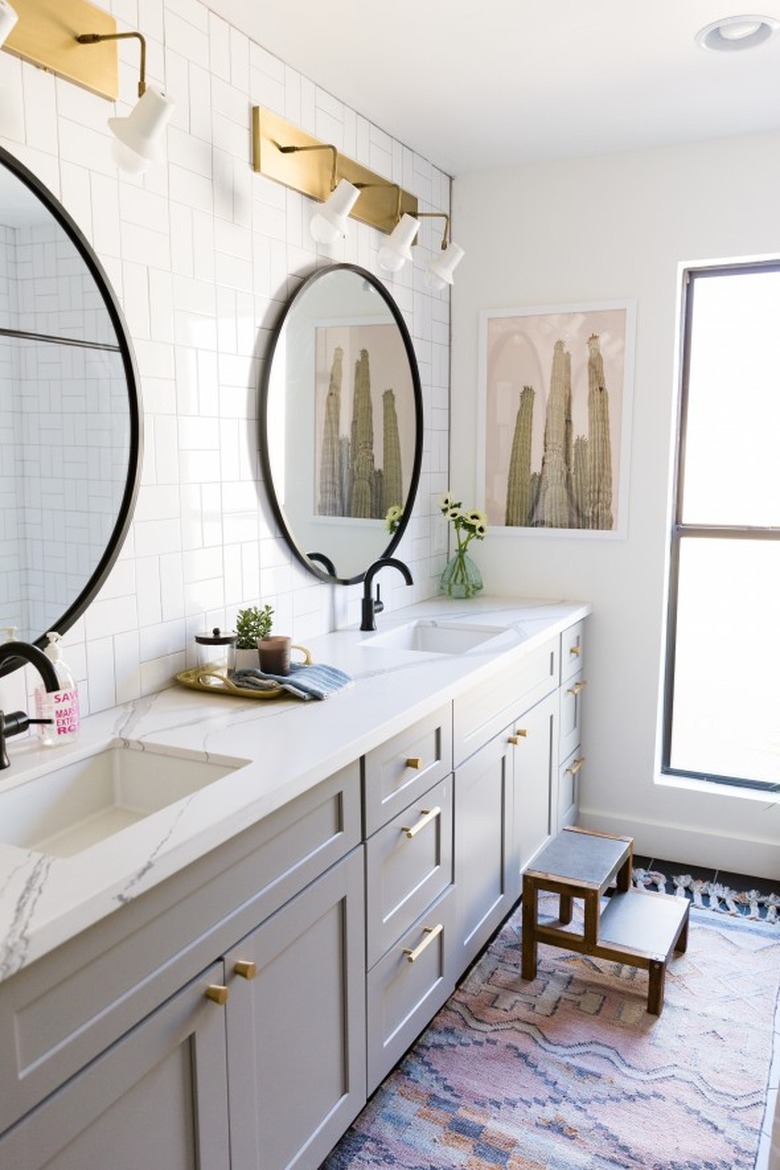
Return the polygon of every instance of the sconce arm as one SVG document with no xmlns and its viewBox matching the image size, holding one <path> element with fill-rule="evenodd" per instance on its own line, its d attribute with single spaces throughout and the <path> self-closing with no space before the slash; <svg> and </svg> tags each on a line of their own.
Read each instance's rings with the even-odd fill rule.
<svg viewBox="0 0 780 1170">
<path fill-rule="evenodd" d="M 328 150 L 332 152 L 331 191 L 335 190 L 337 183 L 337 173 L 338 151 L 336 147 L 332 144 L 322 144 L 297 146 L 293 145 L 283 146 L 276 142 L 276 144 L 280 152 L 284 154 L 321 150 Z"/>
<path fill-rule="evenodd" d="M 103 34 L 92 33 L 79 35 L 75 38 L 78 43 L 85 44 L 94 44 L 110 40 L 137 38 L 140 44 L 140 74 L 138 86 L 138 96 L 142 97 L 146 90 L 145 76 L 146 72 L 146 42 L 144 36 L 139 32 L 134 31 L 125 33 Z"/>
<path fill-rule="evenodd" d="M 444 218 L 445 224 L 441 245 L 441 250 L 446 250 L 449 244 L 450 218 L 448 214 L 437 212 L 433 213 L 417 212 L 417 218 Z"/>
</svg>

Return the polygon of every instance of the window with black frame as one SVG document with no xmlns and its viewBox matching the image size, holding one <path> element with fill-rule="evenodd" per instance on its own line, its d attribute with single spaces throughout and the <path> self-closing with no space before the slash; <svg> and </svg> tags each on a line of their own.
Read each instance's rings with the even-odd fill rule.
<svg viewBox="0 0 780 1170">
<path fill-rule="evenodd" d="M 668 632 L 662 766 L 664 773 L 768 790 L 780 790 L 780 456 L 780 262 L 687 269 L 685 274 L 682 370 L 673 522 L 671 530 Z"/>
</svg>

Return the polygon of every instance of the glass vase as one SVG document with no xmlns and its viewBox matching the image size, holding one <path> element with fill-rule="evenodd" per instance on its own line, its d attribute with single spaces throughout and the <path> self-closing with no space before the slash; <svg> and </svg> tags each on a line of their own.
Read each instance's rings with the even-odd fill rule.
<svg viewBox="0 0 780 1170">
<path fill-rule="evenodd" d="M 483 582 L 479 569 L 473 560 L 464 549 L 458 549 L 446 565 L 440 580 L 440 592 L 454 598 L 461 599 L 473 597 L 477 592 L 483 588 Z"/>
</svg>

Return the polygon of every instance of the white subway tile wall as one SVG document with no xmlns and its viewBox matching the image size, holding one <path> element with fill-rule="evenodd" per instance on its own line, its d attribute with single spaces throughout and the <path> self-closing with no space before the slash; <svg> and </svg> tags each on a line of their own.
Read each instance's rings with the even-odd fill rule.
<svg viewBox="0 0 780 1170">
<path fill-rule="evenodd" d="M 123 31 L 142 27 L 148 44 L 147 77 L 175 100 L 165 160 L 139 177 L 115 169 L 106 118 L 130 112 L 139 70 L 135 42 L 120 42 L 120 99 L 116 106 L 0 51 L 0 143 L 36 174 L 68 210 L 99 255 L 126 317 L 140 375 L 145 430 L 142 483 L 128 539 L 99 596 L 65 638 L 65 656 L 78 678 L 84 715 L 164 689 L 194 658 L 194 633 L 217 625 L 230 628 L 241 605 L 268 601 L 275 609 L 275 626 L 301 640 L 359 620 L 360 587 L 322 584 L 295 562 L 276 527 L 261 478 L 258 450 L 258 386 L 272 329 L 288 296 L 315 267 L 344 260 L 379 274 L 375 259 L 383 236 L 353 221 L 347 238 L 329 251 L 316 248 L 308 229 L 312 202 L 252 172 L 249 153 L 251 105 L 267 106 L 417 195 L 422 212 L 449 210 L 450 182 L 446 175 L 194 0 L 139 5 L 118 1 L 107 6 Z M 410 564 L 416 584 L 410 589 L 391 573 L 382 587 L 389 609 L 434 594 L 445 556 L 434 536 L 441 521 L 436 501 L 448 485 L 449 369 L 449 297 L 425 288 L 423 267 L 439 248 L 443 220 L 422 220 L 415 263 L 386 281 L 405 318 L 418 359 L 424 396 L 425 442 L 419 494 L 399 555 Z M 4 590 L 0 625 L 12 624 L 12 590 L 22 588 L 10 550 L 18 525 L 19 486 L 13 471 L 15 420 L 5 393 L 0 418 L 4 454 L 0 475 L 0 576 Z M 0 705 L 24 705 L 35 679 L 18 673 L 0 681 Z M 8 233 L 0 227 L 0 308 L 9 297 Z M 105 406 L 106 378 L 86 369 L 84 391 Z M 56 553 L 42 528 L 40 570 L 49 573 Z M 7 390 L 13 378 L 7 354 L 0 354 L 0 389 Z M 53 402 L 63 381 L 55 369 L 47 378 Z M 39 494 L 42 514 L 47 514 L 56 491 Z M 76 479 L 91 466 L 89 454 L 82 452 Z"/>
</svg>

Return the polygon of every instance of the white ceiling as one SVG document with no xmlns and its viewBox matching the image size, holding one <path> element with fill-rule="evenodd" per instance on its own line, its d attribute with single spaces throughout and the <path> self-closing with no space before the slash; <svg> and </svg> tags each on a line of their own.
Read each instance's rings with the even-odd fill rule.
<svg viewBox="0 0 780 1170">
<path fill-rule="evenodd" d="M 740 6 L 740 0 L 517 0 L 398 0 L 388 5 L 369 0 L 293 0 L 208 0 L 209 6 L 277 56 L 451 175 L 540 160 L 613 152 L 780 128 L 780 35 L 750 51 L 722 53 L 704 52 L 693 40 L 699 28 L 725 16 L 757 13 L 780 20 L 780 0 L 756 0 L 757 8 Z"/>
</svg>

